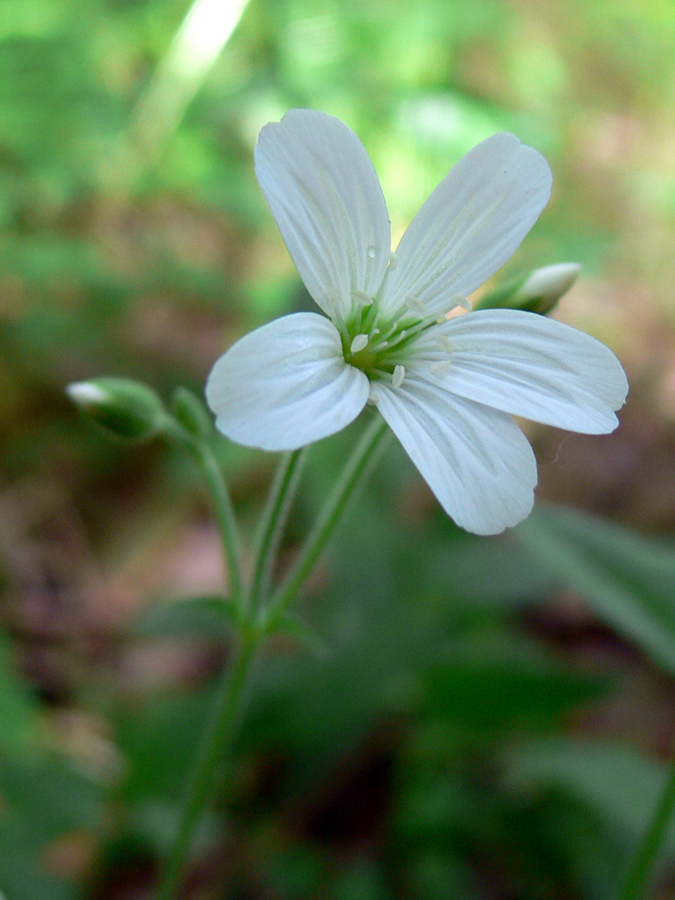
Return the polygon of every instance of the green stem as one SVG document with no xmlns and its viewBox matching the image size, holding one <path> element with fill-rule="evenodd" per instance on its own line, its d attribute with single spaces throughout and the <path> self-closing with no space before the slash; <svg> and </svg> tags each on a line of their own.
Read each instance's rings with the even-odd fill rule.
<svg viewBox="0 0 675 900">
<path fill-rule="evenodd" d="M 249 596 L 249 609 L 255 609 L 261 598 L 266 595 L 269 588 L 272 567 L 278 548 L 282 532 L 299 483 L 299 479 L 306 457 L 307 448 L 283 454 L 271 488 L 257 537 L 253 556 L 254 560 L 253 578 Z"/>
<path fill-rule="evenodd" d="M 658 855 L 667 837 L 668 827 L 672 821 L 675 808 L 675 757 L 671 763 L 665 786 L 644 837 L 630 868 L 621 893 L 620 900 L 638 900 L 643 896 L 649 878 Z"/>
<path fill-rule="evenodd" d="M 157 900 L 175 900 L 196 825 L 205 803 L 212 789 L 216 771 L 226 745 L 231 743 L 241 708 L 244 691 L 256 658 L 256 651 L 261 638 L 259 633 L 249 629 L 235 652 L 232 662 L 223 675 L 213 706 L 213 718 L 205 732 L 187 786 L 179 827 L 157 895 Z"/>
<path fill-rule="evenodd" d="M 222 473 L 222 469 L 211 448 L 206 442 L 200 441 L 194 443 L 194 450 L 206 481 L 214 507 L 224 552 L 228 564 L 231 597 L 235 607 L 243 618 L 245 612 L 245 596 L 241 572 L 239 540 L 235 517 L 228 489 Z"/>
<path fill-rule="evenodd" d="M 262 623 L 266 633 L 273 633 L 290 604 L 297 596 L 303 584 L 324 548 L 342 514 L 346 505 L 354 490 L 361 481 L 375 455 L 376 450 L 382 446 L 384 437 L 388 432 L 386 424 L 379 416 L 368 426 L 348 461 L 332 493 L 317 522 L 310 533 L 295 565 L 263 614 Z"/>
<path fill-rule="evenodd" d="M 297 563 L 266 611 L 261 627 L 253 621 L 253 608 L 247 603 L 242 584 L 236 528 L 228 492 L 217 461 L 210 447 L 204 442 L 188 441 L 189 448 L 197 455 L 212 495 L 230 572 L 232 594 L 241 612 L 241 635 L 231 663 L 224 674 L 213 705 L 213 717 L 204 734 L 188 783 L 177 833 L 158 892 L 156 900 L 175 900 L 196 825 L 214 783 L 216 770 L 226 748 L 231 745 L 243 701 L 244 692 L 257 656 L 258 647 L 275 626 L 295 597 L 324 547 L 355 489 L 364 476 L 387 431 L 385 423 L 379 417 L 366 430 L 351 456 L 318 521 L 308 537 Z M 249 598 L 261 597 L 265 588 L 265 567 L 269 571 L 282 527 L 295 490 L 303 457 L 302 452 L 295 452 L 283 461 L 272 489 L 259 539 L 254 587 Z M 185 435 L 173 429 L 175 437 L 186 443 Z"/>
</svg>

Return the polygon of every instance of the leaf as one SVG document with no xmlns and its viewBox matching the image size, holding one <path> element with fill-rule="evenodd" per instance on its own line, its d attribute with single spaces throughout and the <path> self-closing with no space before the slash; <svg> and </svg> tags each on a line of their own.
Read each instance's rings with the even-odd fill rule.
<svg viewBox="0 0 675 900">
<path fill-rule="evenodd" d="M 135 625 L 134 630 L 137 635 L 157 637 L 179 637 L 189 634 L 199 634 L 218 640 L 222 640 L 228 637 L 237 618 L 236 610 L 231 600 L 218 596 L 199 596 L 165 603 L 159 602 L 152 605 Z"/>
<path fill-rule="evenodd" d="M 505 652 L 505 645 L 495 645 L 491 656 L 469 655 L 455 652 L 444 664 L 434 664 L 426 678 L 426 710 L 431 716 L 447 722 L 451 727 L 498 734 L 520 728 L 549 727 L 573 707 L 596 698 L 608 688 L 607 679 L 577 674 L 521 647 L 518 653 Z"/>
<path fill-rule="evenodd" d="M 329 647 L 309 624 L 298 615 L 291 613 L 286 613 L 280 620 L 276 629 L 276 633 L 291 637 L 320 657 L 325 657 L 329 656 L 331 651 Z"/>
<path fill-rule="evenodd" d="M 63 758 L 52 756 L 40 758 L 4 759 L 0 771 L 0 897 L 6 891 L 7 900 L 73 900 L 80 894 L 72 880 L 50 872 L 47 862 L 50 845 L 70 835 L 93 835 L 101 826 L 102 788 Z"/>
<path fill-rule="evenodd" d="M 620 828 L 634 841 L 642 836 L 653 814 L 667 778 L 665 767 L 641 756 L 633 749 L 610 743 L 584 742 L 561 738 L 537 741 L 520 747 L 506 757 L 506 781 L 513 787 L 537 791 L 561 790 L 583 804 L 591 806 L 609 825 Z M 675 850 L 675 820 L 669 827 L 666 845 L 671 852 Z"/>
<path fill-rule="evenodd" d="M 674 543 L 644 538 L 626 529 L 577 512 L 548 508 L 537 510 L 514 531 L 538 565 L 544 565 L 565 584 L 583 596 L 603 619 L 625 637 L 640 647 L 658 664 L 675 674 L 675 603 L 673 597 L 673 586 L 675 582 L 675 547 Z"/>
<path fill-rule="evenodd" d="M 37 712 L 37 702 L 28 687 L 21 679 L 15 668 L 11 653 L 11 646 L 8 638 L 0 633 L 0 750 L 14 754 L 24 753 L 33 743 Z"/>
</svg>

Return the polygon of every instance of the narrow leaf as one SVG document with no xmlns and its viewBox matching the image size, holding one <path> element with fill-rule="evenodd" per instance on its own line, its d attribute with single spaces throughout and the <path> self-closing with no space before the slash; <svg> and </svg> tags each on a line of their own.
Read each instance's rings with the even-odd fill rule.
<svg viewBox="0 0 675 900">
<path fill-rule="evenodd" d="M 642 537 L 622 527 L 574 511 L 548 508 L 538 510 L 514 531 L 538 564 L 546 567 L 567 586 L 578 592 L 604 620 L 626 638 L 636 644 L 658 664 L 671 673 L 675 673 L 675 601 L 673 595 L 675 580 L 675 543 Z"/>
<path fill-rule="evenodd" d="M 236 613 L 234 605 L 230 599 L 218 596 L 199 596 L 179 600 L 168 603 L 160 602 L 153 604 L 136 624 L 134 630 L 137 635 L 159 637 L 178 637 L 190 634 L 199 634 L 219 640 L 228 637 L 236 620 Z"/>
</svg>

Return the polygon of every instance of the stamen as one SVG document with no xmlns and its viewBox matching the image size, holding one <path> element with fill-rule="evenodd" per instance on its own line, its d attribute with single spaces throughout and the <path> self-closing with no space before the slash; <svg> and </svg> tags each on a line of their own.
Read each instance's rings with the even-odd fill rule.
<svg viewBox="0 0 675 900">
<path fill-rule="evenodd" d="M 402 365 L 396 365 L 392 377 L 392 387 L 397 388 L 401 386 L 404 380 L 405 376 L 405 367 Z"/>
<path fill-rule="evenodd" d="M 450 369 L 452 365 L 452 360 L 446 360 L 441 362 L 432 364 L 429 369 L 430 374 L 437 377 L 443 377 L 447 374 Z"/>
<path fill-rule="evenodd" d="M 351 290 L 351 296 L 354 301 L 363 307 L 367 307 L 372 305 L 375 299 L 364 292 L 358 289 Z"/>
<path fill-rule="evenodd" d="M 354 337 L 349 350 L 353 353 L 357 353 L 362 350 L 367 346 L 369 342 L 369 337 L 365 334 L 359 334 Z"/>
<path fill-rule="evenodd" d="M 391 250 L 389 258 L 389 270 L 393 271 L 396 267 L 398 260 L 395 252 Z"/>
<path fill-rule="evenodd" d="M 445 335 L 441 335 L 437 337 L 437 343 L 441 348 L 441 349 L 449 354 L 453 352 L 453 345 L 451 340 Z"/>
<path fill-rule="evenodd" d="M 410 310 L 422 316 L 428 316 L 428 311 L 424 303 L 417 298 L 411 295 L 407 295 L 405 298 L 405 302 Z"/>
<path fill-rule="evenodd" d="M 449 303 L 449 309 L 459 306 L 467 310 L 472 310 L 472 303 L 463 295 L 458 294 L 451 297 Z"/>
</svg>

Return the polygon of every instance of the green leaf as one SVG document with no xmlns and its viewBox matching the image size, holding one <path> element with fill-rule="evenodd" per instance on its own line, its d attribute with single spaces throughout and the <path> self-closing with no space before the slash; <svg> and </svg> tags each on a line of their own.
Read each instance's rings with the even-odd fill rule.
<svg viewBox="0 0 675 900">
<path fill-rule="evenodd" d="M 8 900 L 70 900 L 80 894 L 72 881 L 52 875 L 45 864 L 45 857 L 50 845 L 69 834 L 94 833 L 101 825 L 101 806 L 102 792 L 100 786 L 65 760 L 55 756 L 36 759 L 4 760 L 0 772 L 0 897 L 4 891 Z"/>
<path fill-rule="evenodd" d="M 159 637 L 179 637 L 188 634 L 199 634 L 218 640 L 222 640 L 228 637 L 237 618 L 235 607 L 230 599 L 217 596 L 200 596 L 178 600 L 169 603 L 159 602 L 151 606 L 136 624 L 134 630 L 137 635 Z"/>
<path fill-rule="evenodd" d="M 543 565 L 564 583 L 584 597 L 601 617 L 618 632 L 644 650 L 653 660 L 671 673 L 675 673 L 675 603 L 673 599 L 673 586 L 675 582 L 675 544 L 642 537 L 626 529 L 577 512 L 549 508 L 537 510 L 515 530 L 517 535 L 539 566 Z"/>
<path fill-rule="evenodd" d="M 596 698 L 608 688 L 606 679 L 579 674 L 551 662 L 528 643 L 516 640 L 510 647 L 503 634 L 498 641 L 479 642 L 477 647 L 454 647 L 449 658 L 441 663 L 433 663 L 426 677 L 425 708 L 434 719 L 445 722 L 452 728 L 467 729 L 473 732 L 498 734 L 520 728 L 546 727 L 559 720 L 562 715 L 578 705 Z"/>
<path fill-rule="evenodd" d="M 280 620 L 276 628 L 275 633 L 291 637 L 320 657 L 326 657 L 330 655 L 330 648 L 306 621 L 299 616 L 293 613 L 286 613 Z"/>
<path fill-rule="evenodd" d="M 37 711 L 37 702 L 28 687 L 21 679 L 17 672 L 12 658 L 10 641 L 0 633 L 0 749 L 6 753 L 19 754 L 29 749 L 34 739 Z"/>
<path fill-rule="evenodd" d="M 511 786 L 530 791 L 561 791 L 593 809 L 609 825 L 621 828 L 630 839 L 635 840 L 642 836 L 658 802 L 667 778 L 666 768 L 659 763 L 646 759 L 630 748 L 611 743 L 583 742 L 561 738 L 536 741 L 520 747 L 506 757 L 506 779 Z M 675 850 L 675 822 L 671 822 L 666 845 L 671 852 Z"/>
</svg>

